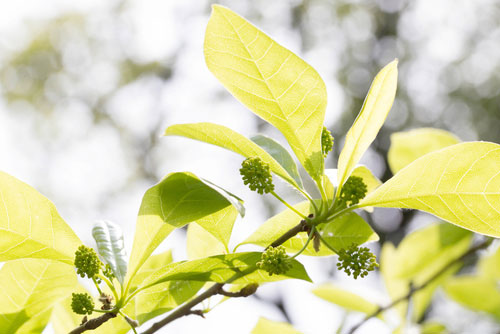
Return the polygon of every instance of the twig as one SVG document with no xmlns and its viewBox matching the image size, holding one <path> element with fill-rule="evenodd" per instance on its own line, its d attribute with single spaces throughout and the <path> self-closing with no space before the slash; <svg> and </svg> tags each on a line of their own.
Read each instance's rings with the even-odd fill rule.
<svg viewBox="0 0 500 334">
<path fill-rule="evenodd" d="M 152 334 L 156 332 L 163 327 L 173 321 L 186 315 L 193 314 L 192 308 L 206 299 L 217 294 L 220 294 L 225 283 L 217 283 L 190 301 L 175 310 L 163 319 L 155 323 L 148 329 L 141 334 Z M 283 235 L 269 246 L 276 247 L 280 245 L 300 232 L 307 230 L 307 223 L 304 219 L 300 223 L 288 231 Z"/>
<path fill-rule="evenodd" d="M 239 290 L 241 291 L 233 292 L 227 291 L 222 288 L 224 287 L 219 288 L 218 294 L 229 297 L 247 297 L 253 294 L 257 291 L 258 287 L 258 284 L 250 284 Z"/>
<path fill-rule="evenodd" d="M 88 330 L 93 330 L 97 328 L 109 320 L 116 317 L 116 313 L 104 313 L 104 314 L 96 318 L 91 319 L 83 323 L 78 327 L 71 331 L 69 334 L 79 334 L 84 332 Z"/>
<path fill-rule="evenodd" d="M 417 292 L 423 289 L 453 266 L 457 264 L 463 260 L 467 257 L 475 253 L 480 250 L 488 247 L 492 243 L 493 239 L 489 238 L 483 242 L 471 248 L 460 256 L 451 261 L 428 279 L 420 285 L 414 286 L 411 283 L 408 293 L 394 300 L 389 304 L 385 306 L 380 306 L 377 310 L 372 313 L 368 315 L 360 322 L 351 328 L 348 334 L 354 334 L 354 332 L 370 319 L 377 316 L 383 312 L 387 310 L 392 308 L 401 302 L 408 300 Z"/>
</svg>

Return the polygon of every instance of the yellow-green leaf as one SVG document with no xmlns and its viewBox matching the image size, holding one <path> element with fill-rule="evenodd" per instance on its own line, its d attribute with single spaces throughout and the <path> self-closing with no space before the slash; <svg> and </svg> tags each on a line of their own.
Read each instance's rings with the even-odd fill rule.
<svg viewBox="0 0 500 334">
<path fill-rule="evenodd" d="M 385 120 L 392 106 L 396 92 L 398 71 L 397 70 L 397 59 L 384 67 L 377 75 L 374 80 L 366 97 L 361 110 L 351 128 L 346 135 L 345 144 L 340 155 L 338 165 L 338 184 L 340 185 L 337 191 L 337 197 L 340 193 L 340 189 L 350 175 L 354 168 L 377 135 Z"/>
<path fill-rule="evenodd" d="M 320 232 L 324 241 L 336 250 L 346 249 L 353 244 L 360 245 L 370 241 L 379 241 L 379 236 L 375 233 L 367 222 L 359 215 L 353 212 L 350 212 L 339 217 L 332 221 L 327 223 L 320 227 Z"/>
<path fill-rule="evenodd" d="M 367 194 L 368 194 L 374 190 L 382 184 L 382 182 L 375 176 L 373 174 L 366 166 L 362 165 L 357 165 L 350 175 L 354 176 L 361 177 L 366 185 L 367 187 Z"/>
<path fill-rule="evenodd" d="M 207 67 L 235 97 L 252 111 L 279 129 L 285 137 L 301 163 L 312 177 L 318 180 L 323 171 L 323 158 L 321 150 L 321 137 L 327 98 L 324 82 L 314 69 L 300 58 L 279 44 L 243 18 L 226 8 L 214 4 L 212 14 L 206 30 L 204 50 Z"/>
<path fill-rule="evenodd" d="M 59 215 L 53 203 L 43 196 L 30 186 L 5 173 L 0 172 L 0 261 L 6 261 L 23 258 L 34 258 L 58 260 L 73 265 L 74 253 L 81 242 L 73 231 Z"/>
<path fill-rule="evenodd" d="M 500 237 L 500 145 L 486 142 L 468 142 L 454 145 L 428 154 L 418 159 L 400 171 L 388 181 L 371 193 L 360 202 L 360 206 L 394 207 L 418 209 L 426 211 L 461 227 L 483 234 L 496 237 Z"/>
<path fill-rule="evenodd" d="M 252 331 L 251 334 L 278 334 L 276 333 L 283 334 L 302 334 L 302 333 L 294 329 L 293 326 L 287 323 L 269 320 L 261 317 Z"/>
<path fill-rule="evenodd" d="M 391 170 L 394 174 L 418 158 L 428 153 L 459 143 L 460 141 L 456 136 L 449 132 L 444 130 L 432 128 L 421 128 L 408 131 L 393 133 L 391 136 L 391 145 L 388 154 L 388 162 Z"/>
<path fill-rule="evenodd" d="M 481 276 L 488 277 L 494 279 L 500 280 L 500 248 L 497 243 L 497 247 L 494 252 L 481 257 L 479 261 L 477 266 L 479 272 Z"/>
<path fill-rule="evenodd" d="M 203 258 L 209 256 L 222 254 L 226 253 L 226 249 L 225 245 L 202 227 L 196 223 L 191 223 L 188 227 L 186 244 L 188 259 L 192 260 L 197 259 Z"/>
<path fill-rule="evenodd" d="M 71 294 L 77 282 L 76 276 L 73 268 L 69 266 L 59 262 L 49 260 L 33 259 L 23 259 L 7 262 L 0 270 L 0 319 L 0 329 L 6 333 L 14 333 L 31 318 L 39 315 L 51 308 L 53 304 Z"/>
<path fill-rule="evenodd" d="M 361 312 L 366 314 L 370 314 L 376 311 L 378 307 L 377 305 L 358 295 L 336 286 L 332 284 L 323 284 L 313 289 L 312 292 L 317 296 L 327 301 L 342 307 L 347 310 Z"/>
</svg>

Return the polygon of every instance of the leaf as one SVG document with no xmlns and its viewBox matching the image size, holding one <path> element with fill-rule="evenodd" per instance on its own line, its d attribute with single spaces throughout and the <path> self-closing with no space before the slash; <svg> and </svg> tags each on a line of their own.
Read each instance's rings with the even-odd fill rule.
<svg viewBox="0 0 500 334">
<path fill-rule="evenodd" d="M 73 231 L 58 214 L 54 204 L 31 187 L 6 173 L 0 172 L 0 261 L 7 261 L 16 259 L 27 258 L 52 259 L 73 265 L 74 254 L 78 246 L 82 243 Z"/>
<path fill-rule="evenodd" d="M 346 249 L 353 244 L 360 245 L 372 241 L 378 241 L 379 237 L 365 220 L 354 212 L 350 212 L 332 221 L 325 224 L 321 229 L 322 238 L 332 247 L 337 250 Z"/>
<path fill-rule="evenodd" d="M 293 227 L 299 224 L 302 219 L 293 211 L 289 209 L 285 209 L 285 210 L 269 219 L 263 224 L 251 235 L 241 243 L 237 245 L 235 249 L 245 244 L 254 244 L 265 248 Z M 288 253 L 295 253 L 301 249 L 308 238 L 307 233 L 301 232 L 284 243 L 283 245 L 286 249 Z M 319 252 L 314 251 L 313 243 L 311 242 L 302 254 L 313 256 L 323 256 L 335 254 L 326 247 L 321 247 Z M 307 216 L 310 212 L 315 212 L 309 201 L 305 201 L 293 206 L 297 210 Z"/>
<path fill-rule="evenodd" d="M 250 138 L 252 141 L 261 147 L 273 157 L 287 172 L 296 182 L 300 188 L 304 188 L 303 187 L 302 181 L 296 164 L 293 158 L 287 150 L 278 142 L 271 138 L 264 135 L 259 134 Z"/>
<path fill-rule="evenodd" d="M 124 245 L 123 234 L 121 228 L 117 225 L 109 221 L 98 221 L 94 226 L 92 230 L 92 234 L 96 242 L 99 254 L 111 268 L 116 278 L 122 285 L 127 272 L 127 257 Z"/>
<path fill-rule="evenodd" d="M 359 205 L 368 206 L 411 208 L 426 211 L 461 227 L 483 234 L 496 237 L 500 237 L 500 173 L 498 167 L 500 163 L 500 145 L 486 142 L 468 142 L 451 146 L 435 152 L 430 153 L 418 159 L 400 171 L 393 177 L 362 200 Z"/>
<path fill-rule="evenodd" d="M 472 237 L 471 233 L 461 234 L 457 228 L 447 224 L 431 225 L 407 235 L 397 249 L 390 243 L 384 244 L 380 258 L 380 270 L 392 301 L 404 295 L 409 291 L 410 282 L 417 286 L 423 283 L 462 254 L 466 252 L 469 247 Z M 428 306 L 435 290 L 439 286 L 459 269 L 461 265 L 457 264 L 450 267 L 438 278 L 424 288 L 415 293 L 412 298 L 413 305 L 412 320 L 417 321 L 421 318 Z M 395 307 L 399 312 L 401 317 L 405 320 L 407 309 L 407 302 L 402 302 Z M 426 244 L 433 251 L 425 252 Z M 443 238 L 443 242 L 436 242 L 439 238 Z M 430 261 L 429 256 L 435 256 Z M 446 236 L 447 232 L 453 236 Z M 407 266 L 407 262 L 414 263 Z M 455 237 L 456 243 L 452 241 Z M 456 231 L 449 229 L 450 227 Z"/>
<path fill-rule="evenodd" d="M 490 278 L 500 280 L 500 248 L 497 243 L 497 247 L 494 252 L 480 258 L 477 265 L 479 273 L 481 276 Z"/>
<path fill-rule="evenodd" d="M 232 209 L 236 209 L 237 213 L 239 213 L 241 217 L 245 217 L 245 208 L 243 204 L 245 202 L 240 198 L 226 190 L 211 182 L 205 179 L 201 178 L 199 179 L 213 189 L 217 191 L 233 205 Z"/>
<path fill-rule="evenodd" d="M 302 333 L 296 330 L 289 324 L 284 322 L 280 322 L 269 320 L 265 318 L 261 317 L 252 331 L 251 334 L 277 334 L 275 333 L 284 334 L 300 334 Z"/>
<path fill-rule="evenodd" d="M 224 126 L 211 123 L 194 123 L 192 124 L 179 124 L 168 127 L 165 132 L 165 135 L 174 135 L 181 136 L 209 143 L 232 151 L 245 157 L 259 157 L 265 162 L 269 164 L 271 171 L 296 188 L 302 188 L 281 164 L 277 161 L 265 150 L 244 136 Z"/>
<path fill-rule="evenodd" d="M 211 234 L 197 224 L 192 222 L 188 227 L 187 236 L 187 241 L 186 243 L 188 259 L 193 260 L 203 258 L 209 256 L 222 254 L 226 253 L 226 246 Z"/>
<path fill-rule="evenodd" d="M 463 276 L 459 277 L 456 277 L 448 281 L 444 286 L 445 292 L 453 299 L 459 303 L 473 310 L 486 312 L 494 317 L 498 320 L 500 320 L 500 292 L 498 288 L 498 283 L 496 280 L 485 277 L 471 276 Z"/>
<path fill-rule="evenodd" d="M 134 276 L 137 271 L 163 240 L 175 229 L 183 226 L 190 222 L 196 221 L 206 216 L 217 212 L 231 205 L 229 201 L 215 189 L 209 186 L 193 174 L 189 173 L 171 173 L 159 183 L 148 190 L 143 198 L 136 226 L 136 231 L 131 255 L 127 280 Z"/>
<path fill-rule="evenodd" d="M 6 333 L 16 333 L 20 327 L 34 317 L 36 317 L 43 313 L 59 300 L 70 294 L 77 283 L 76 275 L 73 268 L 62 263 L 53 261 L 37 259 L 22 259 L 5 263 L 0 271 L 0 311 L 0 328 Z M 37 325 L 33 323 L 30 325 Z"/>
<path fill-rule="evenodd" d="M 142 286 L 152 286 L 163 282 L 175 280 L 226 283 L 238 284 L 243 283 L 256 283 L 271 282 L 291 278 L 296 278 L 311 281 L 302 264 L 295 260 L 291 260 L 292 267 L 288 270 L 286 274 L 278 275 L 270 275 L 266 272 L 262 270 L 255 270 L 255 265 L 261 258 L 261 252 L 247 252 L 222 255 L 218 255 L 196 260 L 173 263 L 160 269 L 148 279 L 144 281 Z"/>
<path fill-rule="evenodd" d="M 323 158 L 321 150 L 321 138 L 327 98 L 325 85 L 318 73 L 308 64 L 288 50 L 277 43 L 243 18 L 226 8 L 214 4 L 212 13 L 206 30 L 204 50 L 206 63 L 209 69 L 225 87 L 241 102 L 256 114 L 273 125 L 282 132 L 301 163 L 312 177 L 318 181 L 323 171 Z"/>
<path fill-rule="evenodd" d="M 345 290 L 332 284 L 323 284 L 313 289 L 313 293 L 317 296 L 327 301 L 342 307 L 347 310 L 361 312 L 367 314 L 371 314 L 377 310 L 378 306 L 375 304 L 358 295 Z"/>
<path fill-rule="evenodd" d="M 394 174 L 418 158 L 426 154 L 461 142 L 458 138 L 449 132 L 443 130 L 431 128 L 420 128 L 408 131 L 393 133 L 391 136 L 391 145 L 388 154 L 388 162 L 391 170 Z"/>
<path fill-rule="evenodd" d="M 421 329 L 421 334 L 447 334 L 449 333 L 445 325 L 435 321 L 430 321 L 422 324 Z"/>
<path fill-rule="evenodd" d="M 237 217 L 237 210 L 233 206 L 229 206 L 213 214 L 204 217 L 196 221 L 197 224 L 212 235 L 214 237 L 223 245 L 223 249 L 227 250 L 233 227 L 234 224 Z"/>
<path fill-rule="evenodd" d="M 19 328 L 16 333 L 25 334 L 39 334 L 43 332 L 50 320 L 52 310 L 50 308 L 32 317 Z"/>
<path fill-rule="evenodd" d="M 384 67 L 377 75 L 374 80 L 366 97 L 360 112 L 351 128 L 346 135 L 345 144 L 340 154 L 338 165 L 338 183 L 340 186 L 337 190 L 337 196 L 339 196 L 341 187 L 346 181 L 364 153 L 376 137 L 386 118 L 393 104 L 397 86 L 397 67 L 398 61 L 397 59 Z"/>
<path fill-rule="evenodd" d="M 364 180 L 363 181 L 367 186 L 367 194 L 371 192 L 381 185 L 382 183 L 366 166 L 362 165 L 357 165 L 354 169 L 351 174 L 351 176 L 355 176 L 360 177 Z"/>
<path fill-rule="evenodd" d="M 196 295 L 197 292 L 204 286 L 205 282 L 187 281 L 168 281 L 139 292 L 135 298 L 135 308 L 137 320 L 141 324 L 155 317 L 171 310 Z"/>
<path fill-rule="evenodd" d="M 157 269 L 167 265 L 173 262 L 172 252 L 173 251 L 169 250 L 149 257 L 134 276 L 131 283 L 131 288 L 132 286 L 131 293 L 138 286 L 147 278 L 152 274 L 157 271 Z"/>
</svg>

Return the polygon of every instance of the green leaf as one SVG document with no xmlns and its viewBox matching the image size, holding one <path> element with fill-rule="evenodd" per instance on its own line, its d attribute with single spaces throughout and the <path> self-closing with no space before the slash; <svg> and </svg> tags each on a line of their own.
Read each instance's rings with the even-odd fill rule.
<svg viewBox="0 0 500 334">
<path fill-rule="evenodd" d="M 52 309 L 50 308 L 32 317 L 19 328 L 16 333 L 23 334 L 38 334 L 42 333 L 47 326 L 48 322 L 50 321 Z"/>
<path fill-rule="evenodd" d="M 223 248 L 227 250 L 233 227 L 234 224 L 237 217 L 237 210 L 233 206 L 229 206 L 213 214 L 204 217 L 196 221 L 196 223 L 208 232 L 220 242 L 223 246 Z"/>
<path fill-rule="evenodd" d="M 350 292 L 343 289 L 332 284 L 324 284 L 315 288 L 312 292 L 317 296 L 327 301 L 342 307 L 347 310 L 361 312 L 366 314 L 370 314 L 376 311 L 378 307 L 377 305 L 356 294 Z"/>
<path fill-rule="evenodd" d="M 137 320 L 141 324 L 155 317 L 171 310 L 193 297 L 204 286 L 205 282 L 187 281 L 169 281 L 157 285 L 140 292 L 135 298 L 135 309 Z"/>
<path fill-rule="evenodd" d="M 346 135 L 345 144 L 340 154 L 338 165 L 338 184 L 337 197 L 340 193 L 341 187 L 346 181 L 364 153 L 376 137 L 386 118 L 392 106 L 396 92 L 398 71 L 397 70 L 398 59 L 396 59 L 384 67 L 377 75 L 374 80 L 366 97 L 361 110 L 351 128 Z"/>
<path fill-rule="evenodd" d="M 6 261 L 23 258 L 55 259 L 73 266 L 74 254 L 78 246 L 82 243 L 72 230 L 59 215 L 54 204 L 31 187 L 6 173 L 0 172 L 0 229 L 0 261 Z"/>
<path fill-rule="evenodd" d="M 209 143 L 232 151 L 245 157 L 259 157 L 265 162 L 269 164 L 271 171 L 296 188 L 302 188 L 282 165 L 277 161 L 265 150 L 244 136 L 224 126 L 211 123 L 194 123 L 192 124 L 179 124 L 168 127 L 165 132 L 165 135 L 174 135 L 181 136 Z"/>
<path fill-rule="evenodd" d="M 494 252 L 480 258 L 477 266 L 480 275 L 484 277 L 488 277 L 494 279 L 500 280 L 500 248 L 497 244 L 497 248 Z"/>
<path fill-rule="evenodd" d="M 486 312 L 500 321 L 500 293 L 497 280 L 491 279 L 486 277 L 470 276 L 463 276 L 459 277 L 456 277 L 450 280 L 445 284 L 444 288 L 447 294 L 453 299 L 459 303 L 473 310 Z"/>
<path fill-rule="evenodd" d="M 327 98 L 325 85 L 318 73 L 308 64 L 288 50 L 277 43 L 243 18 L 226 8 L 214 4 L 211 17 L 206 30 L 204 50 L 206 63 L 209 69 L 230 92 L 242 103 L 259 116 L 273 125 L 281 131 L 305 169 L 317 181 L 323 172 L 323 158 L 321 148 L 321 138 Z"/>
<path fill-rule="evenodd" d="M 0 328 L 6 333 L 16 333 L 20 327 L 34 317 L 38 316 L 51 308 L 53 304 L 65 297 L 72 292 L 77 282 L 75 273 L 73 268 L 62 263 L 53 261 L 37 259 L 22 259 L 8 262 L 4 264 L 0 271 L 0 311 Z M 33 323 L 30 325 L 37 325 Z"/>
<path fill-rule="evenodd" d="M 284 334 L 302 334 L 293 328 L 290 324 L 283 322 L 279 322 L 266 319 L 261 317 L 252 331 L 251 334 L 277 334 L 275 333 Z"/>
<path fill-rule="evenodd" d="M 435 321 L 428 321 L 430 322 L 425 322 L 421 327 L 421 334 L 447 334 L 449 333 L 445 325 Z"/>
<path fill-rule="evenodd" d="M 500 237 L 500 174 L 497 169 L 500 164 L 500 145 L 486 142 L 468 142 L 447 147 L 438 151 L 429 153 L 410 164 L 360 202 L 359 206 L 370 206 L 411 208 L 426 211 L 461 227 L 483 234 L 496 237 Z"/>
<path fill-rule="evenodd" d="M 191 223 L 188 227 L 187 236 L 187 241 L 186 243 L 188 259 L 192 260 L 199 259 L 209 256 L 222 254 L 226 253 L 227 249 L 225 245 L 199 225 L 195 223 Z"/>
<path fill-rule="evenodd" d="M 431 128 L 420 128 L 408 131 L 393 133 L 391 136 L 391 145 L 388 154 L 388 162 L 391 170 L 394 174 L 418 158 L 426 154 L 461 142 L 458 138 L 449 132 L 443 130 Z"/>
<path fill-rule="evenodd" d="M 191 173 L 171 173 L 159 183 L 148 190 L 143 198 L 136 226 L 136 231 L 129 265 L 128 280 L 132 277 L 163 240 L 175 229 L 183 226 L 190 222 L 196 221 L 206 216 L 217 212 L 231 205 L 225 196 L 221 195 L 219 191 L 211 187 Z"/>
<path fill-rule="evenodd" d="M 235 209 L 237 213 L 239 213 L 241 217 L 245 217 L 245 211 L 244 202 L 242 199 L 228 191 L 217 185 L 205 179 L 201 178 L 200 179 L 200 180 L 213 189 L 217 191 L 232 204 L 231 210 Z"/>
<path fill-rule="evenodd" d="M 109 221 L 99 221 L 94 226 L 92 230 L 92 234 L 96 242 L 99 254 L 111 268 L 116 278 L 122 285 L 127 272 L 127 257 L 124 245 L 123 234 L 121 228 L 117 225 Z"/>
<path fill-rule="evenodd" d="M 432 225 L 408 234 L 397 249 L 390 243 L 384 244 L 380 258 L 380 270 L 391 299 L 394 300 L 407 294 L 411 282 L 416 286 L 422 284 L 462 254 L 466 252 L 470 245 L 472 233 L 461 233 L 459 228 L 446 224 Z M 417 321 L 421 318 L 428 306 L 435 290 L 439 286 L 459 269 L 461 265 L 457 264 L 452 266 L 426 287 L 413 295 L 413 306 L 412 320 Z M 405 320 L 407 309 L 407 302 L 402 302 L 395 307 L 399 312 L 401 317 Z M 432 250 L 428 252 L 425 250 L 426 244 Z M 433 256 L 432 260 L 429 256 Z"/>
<path fill-rule="evenodd" d="M 173 251 L 169 250 L 149 257 L 134 276 L 131 283 L 132 290 L 141 284 L 146 278 L 150 276 L 160 268 L 169 264 L 173 262 L 172 252 Z"/>
<path fill-rule="evenodd" d="M 371 192 L 381 185 L 382 183 L 366 166 L 362 165 L 357 165 L 354 169 L 351 174 L 351 176 L 355 176 L 360 177 L 362 178 L 367 187 L 367 194 Z"/>
<path fill-rule="evenodd" d="M 325 224 L 321 229 L 322 238 L 332 247 L 337 250 L 346 249 L 353 244 L 360 245 L 368 242 L 380 240 L 378 236 L 364 219 L 354 212 L 350 212 L 332 221 Z"/>
<path fill-rule="evenodd" d="M 254 244 L 265 248 L 293 227 L 299 224 L 302 219 L 293 211 L 289 209 L 285 209 L 285 210 L 271 218 L 261 225 L 259 227 L 255 232 L 242 242 L 237 245 L 235 249 L 245 244 Z M 295 253 L 301 249 L 308 238 L 307 233 L 301 232 L 284 243 L 283 245 L 288 253 Z M 326 247 L 321 247 L 319 252 L 315 252 L 312 241 L 302 254 L 313 256 L 325 256 L 335 254 Z M 293 207 L 306 216 L 310 213 L 315 212 L 309 201 L 305 201 L 293 206 Z"/>
<path fill-rule="evenodd" d="M 271 282 L 291 278 L 301 279 L 311 281 L 302 264 L 295 260 L 291 260 L 292 267 L 286 274 L 270 276 L 268 273 L 262 270 L 255 270 L 255 265 L 261 258 L 261 252 L 247 252 L 213 256 L 197 260 L 177 262 L 160 269 L 153 275 L 143 282 L 143 286 L 151 286 L 168 281 L 180 280 L 185 281 L 194 281 L 241 284 L 242 283 L 256 283 Z"/>
<path fill-rule="evenodd" d="M 259 134 L 250 138 L 252 141 L 261 147 L 273 157 L 287 172 L 296 182 L 302 189 L 303 187 L 302 180 L 298 171 L 297 166 L 293 158 L 290 154 L 280 143 L 273 139 L 264 135 Z"/>
</svg>

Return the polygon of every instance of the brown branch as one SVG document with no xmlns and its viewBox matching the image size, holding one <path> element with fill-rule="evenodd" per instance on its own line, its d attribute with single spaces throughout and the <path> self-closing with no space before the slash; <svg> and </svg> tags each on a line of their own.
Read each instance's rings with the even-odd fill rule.
<svg viewBox="0 0 500 334">
<path fill-rule="evenodd" d="M 141 334 L 151 334 L 156 332 L 163 327 L 173 321 L 184 316 L 188 315 L 193 313 L 192 308 L 206 299 L 217 294 L 221 294 L 222 289 L 225 283 L 217 283 L 190 301 L 175 310 L 163 319 L 155 323 L 148 329 Z M 275 247 L 279 246 L 289 239 L 296 235 L 300 232 L 307 230 L 307 223 L 304 219 L 300 223 L 288 231 L 270 245 L 270 246 Z M 231 283 L 229 279 L 227 283 Z"/>
<path fill-rule="evenodd" d="M 368 315 L 366 315 L 364 319 L 354 326 L 353 326 L 349 332 L 349 334 L 354 334 L 354 332 L 370 319 L 375 317 L 384 312 L 392 308 L 401 302 L 408 300 L 417 292 L 423 289 L 443 274 L 453 266 L 459 263 L 470 255 L 474 254 L 478 251 L 486 248 L 492 243 L 493 239 L 489 238 L 481 243 L 471 248 L 460 256 L 451 261 L 443 267 L 437 272 L 424 282 L 417 286 L 413 286 L 411 283 L 408 293 L 394 300 L 389 304 L 385 306 L 379 306 L 376 311 Z"/>
<path fill-rule="evenodd" d="M 118 315 L 115 313 L 104 313 L 104 314 L 96 318 L 91 319 L 83 323 L 78 327 L 71 331 L 69 334 L 79 334 L 84 332 L 88 330 L 93 330 L 97 328 L 109 320 L 116 317 Z"/>
<path fill-rule="evenodd" d="M 249 284 L 237 292 L 232 292 L 224 290 L 222 286 L 217 293 L 228 297 L 247 297 L 255 293 L 257 290 L 259 286 L 258 284 Z"/>
</svg>

